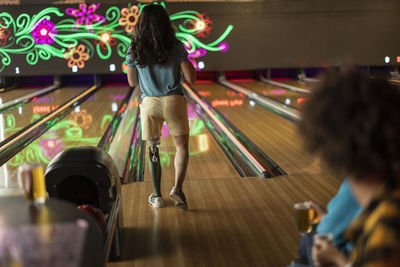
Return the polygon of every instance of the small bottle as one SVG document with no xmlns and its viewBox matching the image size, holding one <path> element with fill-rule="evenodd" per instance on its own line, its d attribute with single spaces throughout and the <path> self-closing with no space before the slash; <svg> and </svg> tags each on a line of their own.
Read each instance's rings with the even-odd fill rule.
<svg viewBox="0 0 400 267">
<path fill-rule="evenodd" d="M 33 202 L 36 204 L 44 204 L 46 200 L 47 196 L 46 185 L 45 183 L 44 170 L 43 166 L 39 164 L 36 164 L 32 166 L 32 176 Z"/>
<path fill-rule="evenodd" d="M 19 187 L 23 189 L 26 197 L 29 201 L 32 201 L 36 204 L 41 204 L 45 203 L 47 196 L 43 166 L 39 164 L 29 164 L 25 163 L 19 167 L 18 174 L 18 181 Z"/>
</svg>

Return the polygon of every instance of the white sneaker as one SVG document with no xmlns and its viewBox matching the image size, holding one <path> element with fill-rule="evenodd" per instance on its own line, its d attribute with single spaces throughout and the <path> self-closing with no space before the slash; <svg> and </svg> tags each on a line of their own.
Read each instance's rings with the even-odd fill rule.
<svg viewBox="0 0 400 267">
<path fill-rule="evenodd" d="M 148 201 L 153 207 L 160 208 L 164 207 L 164 205 L 165 205 L 163 200 L 162 197 L 155 197 L 152 192 L 152 194 L 149 197 Z"/>
<path fill-rule="evenodd" d="M 174 201 L 176 207 L 183 209 L 188 209 L 188 205 L 187 204 L 185 195 L 182 190 L 174 186 L 171 191 L 170 194 L 170 198 L 173 202 Z"/>
</svg>

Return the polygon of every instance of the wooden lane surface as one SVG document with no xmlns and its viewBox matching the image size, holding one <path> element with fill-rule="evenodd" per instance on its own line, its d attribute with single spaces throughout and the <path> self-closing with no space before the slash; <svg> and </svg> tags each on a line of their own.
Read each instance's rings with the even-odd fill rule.
<svg viewBox="0 0 400 267">
<path fill-rule="evenodd" d="M 241 82 L 235 83 L 253 91 L 260 95 L 262 95 L 281 103 L 296 109 L 299 109 L 301 104 L 308 96 L 308 94 L 297 92 L 291 91 L 283 88 L 261 82 L 256 81 L 252 82 Z"/>
<path fill-rule="evenodd" d="M 196 84 L 194 87 L 197 91 L 202 93 L 207 100 L 220 112 L 238 128 L 274 161 L 289 174 L 297 174 L 308 173 L 315 174 L 327 172 L 321 166 L 318 160 L 305 153 L 302 146 L 303 143 L 297 131 L 296 125 L 292 122 L 258 105 L 250 105 L 249 101 L 243 97 L 217 84 Z"/>
<path fill-rule="evenodd" d="M 190 126 L 189 147 L 189 163 L 185 180 L 197 179 L 229 177 L 240 176 L 235 169 L 215 140 L 204 125 L 202 121 L 193 110 L 193 108 L 188 104 L 189 126 Z M 174 180 L 174 164 L 175 148 L 173 140 L 168 131 L 166 125 L 164 125 L 163 134 L 159 148 L 162 168 L 162 180 Z M 146 153 L 146 159 L 144 177 L 144 181 L 150 181 L 148 162 L 149 162 L 148 153 Z"/>
<path fill-rule="evenodd" d="M 284 79 L 280 80 L 281 79 L 276 80 L 272 79 L 274 81 L 288 85 L 289 85 L 301 88 L 303 89 L 307 89 L 311 91 L 313 86 L 315 86 L 316 83 L 314 82 L 308 82 L 297 80 L 288 79 Z"/>
<path fill-rule="evenodd" d="M 152 208 L 147 202 L 148 193 L 151 189 L 151 182 L 124 184 L 122 190 L 124 221 L 124 228 L 122 236 L 122 255 L 119 262 L 108 263 L 106 267 L 151 266 L 287 266 L 297 255 L 298 242 L 300 237 L 295 228 L 294 203 L 311 199 L 325 206 L 338 188 L 338 182 L 330 177 L 322 177 L 318 175 L 300 175 L 296 176 L 284 176 L 276 179 L 246 178 L 202 179 L 186 181 L 185 190 L 189 207 L 187 211 L 177 209 L 169 199 L 165 197 L 166 207 L 161 209 Z M 162 185 L 162 194 L 167 197 L 173 181 L 164 181 Z"/>
<path fill-rule="evenodd" d="M 50 160 L 61 151 L 74 146 L 83 146 L 85 145 L 96 146 L 109 123 L 114 115 L 112 108 L 113 104 L 118 105 L 129 90 L 128 86 L 121 87 L 106 87 L 101 89 L 87 100 L 80 105 L 79 109 L 74 110 L 45 133 L 21 151 L 0 168 L 0 187 L 17 187 L 17 168 L 24 162 L 32 163 L 33 162 L 40 162 L 46 167 Z"/>
<path fill-rule="evenodd" d="M 36 87 L 28 88 L 20 87 L 22 88 L 17 88 L 5 91 L 0 93 L 0 97 L 2 101 L 3 104 L 7 102 L 23 96 L 45 88 L 46 87 Z"/>
<path fill-rule="evenodd" d="M 4 138 L 0 137 L 0 142 L 7 138 L 31 123 L 36 121 L 67 101 L 87 88 L 82 86 L 80 87 L 66 87 L 58 89 L 44 96 L 38 98 L 34 101 L 29 102 L 23 105 L 18 108 L 13 109 L 5 113 L 0 114 L 0 123 L 3 123 L 5 132 L 4 133 Z"/>
</svg>

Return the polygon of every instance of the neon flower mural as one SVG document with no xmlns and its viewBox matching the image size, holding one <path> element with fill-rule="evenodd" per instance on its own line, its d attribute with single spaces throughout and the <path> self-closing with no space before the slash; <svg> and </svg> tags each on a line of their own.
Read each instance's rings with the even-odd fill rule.
<svg viewBox="0 0 400 267">
<path fill-rule="evenodd" d="M 126 61 L 125 60 L 122 64 L 122 71 L 125 73 L 127 73 L 127 70 L 128 66 Z"/>
<path fill-rule="evenodd" d="M 203 48 L 198 48 L 200 49 L 196 49 L 192 52 L 188 54 L 188 57 L 189 59 L 196 69 L 197 70 L 201 69 L 200 68 L 197 63 L 195 59 L 199 58 L 205 55 L 208 52 Z M 191 47 L 190 42 L 189 44 L 185 44 L 185 48 L 190 51 L 191 49 L 192 51 Z"/>
<path fill-rule="evenodd" d="M 107 43 L 109 46 L 113 46 L 117 45 L 117 41 L 112 35 L 111 31 L 109 30 L 107 31 L 103 31 L 99 32 L 100 40 L 97 40 L 97 39 L 93 42 L 96 44 L 100 44 L 101 49 L 103 50 L 107 50 Z"/>
<path fill-rule="evenodd" d="M 177 26 L 179 30 L 176 34 L 177 38 L 185 44 L 185 47 L 188 51 L 189 55 L 189 59 L 198 71 L 200 68 L 196 60 L 197 59 L 204 56 L 208 51 L 213 52 L 224 52 L 228 51 L 229 47 L 227 43 L 222 41 L 229 35 L 233 28 L 233 25 L 229 25 L 226 29 L 224 33 L 216 40 L 208 44 L 205 44 L 198 39 L 198 37 L 207 37 L 212 28 L 211 26 L 213 23 L 205 13 L 202 14 L 196 11 L 183 11 L 170 16 L 172 21 L 184 21 Z"/>
<path fill-rule="evenodd" d="M 48 45 L 54 43 L 54 38 L 57 33 L 57 30 L 54 23 L 53 24 L 50 20 L 44 19 L 43 19 L 35 25 L 34 28 L 31 33 L 33 38 L 37 44 L 46 44 Z"/>
<path fill-rule="evenodd" d="M 89 128 L 93 121 L 92 115 L 88 113 L 89 112 L 85 109 L 84 109 L 79 112 L 72 111 L 70 117 L 71 117 L 70 124 L 72 124 L 71 127 L 72 127 L 75 125 L 85 130 L 89 129 Z"/>
<path fill-rule="evenodd" d="M 209 34 L 212 28 L 212 26 L 213 22 L 211 21 L 209 17 L 206 13 L 201 13 L 203 14 L 196 14 L 197 19 L 189 19 L 185 20 L 184 24 L 186 28 L 192 30 L 196 33 L 196 37 L 208 37 Z"/>
<path fill-rule="evenodd" d="M 10 30 L 6 28 L 4 22 L 0 20 L 0 46 L 2 46 L 6 44 L 8 40 L 8 38 L 10 35 Z"/>
<path fill-rule="evenodd" d="M 23 13 L 14 18 L 9 12 L 0 12 L 0 73 L 12 63 L 12 55 L 24 55 L 27 63 L 31 65 L 37 64 L 39 60 L 60 59 L 69 61 L 67 65 L 73 71 L 84 68 L 87 61 L 93 59 L 108 60 L 114 55 L 119 56 L 121 68 L 126 67 L 124 61 L 131 39 L 128 35 L 133 33 L 140 11 L 146 4 L 130 4 L 120 7 L 112 6 L 102 10 L 100 4 L 81 4 L 76 8 L 67 8 L 63 10 L 57 7 L 47 7 L 36 14 L 30 15 Z M 210 52 L 227 52 L 230 46 L 224 41 L 233 29 L 233 25 L 228 25 L 225 30 L 218 38 L 209 41 L 209 36 L 213 23 L 207 14 L 194 11 L 182 11 L 169 16 L 176 26 L 176 35 L 179 40 L 184 43 L 189 55 L 189 58 L 199 71 L 200 69 L 196 61 Z M 164 2 L 159 3 L 165 7 Z"/>
<path fill-rule="evenodd" d="M 76 30 L 82 25 L 85 25 L 87 30 L 90 32 L 93 32 L 93 22 L 99 22 L 103 23 L 106 19 L 102 16 L 93 13 L 99 8 L 100 4 L 94 4 L 94 3 L 87 7 L 87 4 L 81 4 L 79 5 L 79 9 L 75 9 L 71 8 L 66 9 L 66 13 L 71 16 L 78 18 L 71 29 Z"/>
<path fill-rule="evenodd" d="M 137 22 L 139 15 L 139 7 L 134 5 L 129 8 L 123 8 L 121 11 L 121 17 L 118 22 L 121 26 L 125 27 L 125 31 L 128 33 L 132 33 Z"/>
<path fill-rule="evenodd" d="M 43 139 L 39 140 L 39 147 L 43 148 L 41 150 L 46 158 L 52 159 L 53 158 L 64 149 L 64 142 L 60 139 L 55 139 Z"/>
<path fill-rule="evenodd" d="M 89 59 L 89 54 L 85 52 L 85 46 L 83 45 L 79 45 L 79 46 L 75 48 L 71 47 L 69 49 L 64 55 L 64 57 L 66 60 L 70 60 L 68 62 L 68 67 L 72 68 L 75 64 L 78 68 L 83 68 L 85 64 L 84 62 Z"/>
</svg>

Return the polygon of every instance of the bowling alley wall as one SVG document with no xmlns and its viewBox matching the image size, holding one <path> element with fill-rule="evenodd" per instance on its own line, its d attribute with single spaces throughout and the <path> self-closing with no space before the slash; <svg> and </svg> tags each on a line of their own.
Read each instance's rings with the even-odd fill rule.
<svg viewBox="0 0 400 267">
<path fill-rule="evenodd" d="M 398 31 L 400 24 L 400 1 L 396 0 L 377 1 L 373 0 L 269 0 L 271 1 L 167 2 L 162 2 L 175 26 L 177 38 L 184 43 L 189 54 L 189 58 L 198 70 L 213 71 L 240 70 L 250 70 L 271 68 L 316 67 L 336 66 L 346 63 L 371 66 L 400 65 L 400 35 Z M 64 74 L 115 73 L 123 73 L 127 66 L 125 58 L 138 16 L 145 3 L 121 1 L 103 1 L 92 3 L 76 2 L 72 4 L 59 4 L 67 1 L 52 1 L 40 0 L 32 1 L 16 0 L 12 1 L 2 0 L 0 7 L 0 76 Z"/>
</svg>

